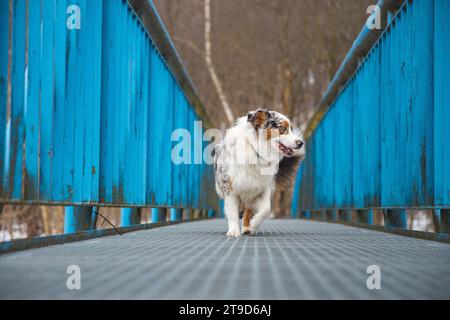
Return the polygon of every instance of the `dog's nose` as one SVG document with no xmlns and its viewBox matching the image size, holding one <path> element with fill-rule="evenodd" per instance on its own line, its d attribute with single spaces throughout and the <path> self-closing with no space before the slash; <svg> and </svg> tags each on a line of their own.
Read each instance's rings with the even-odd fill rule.
<svg viewBox="0 0 450 320">
<path fill-rule="evenodd" d="M 297 140 L 296 143 L 298 148 L 301 149 L 303 147 L 304 143 L 303 141 L 299 140 Z"/>
</svg>

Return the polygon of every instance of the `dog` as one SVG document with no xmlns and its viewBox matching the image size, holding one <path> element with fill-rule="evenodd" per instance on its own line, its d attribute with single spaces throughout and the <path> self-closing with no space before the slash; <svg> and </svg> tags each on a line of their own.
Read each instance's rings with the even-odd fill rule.
<svg viewBox="0 0 450 320">
<path fill-rule="evenodd" d="M 223 141 L 215 146 L 214 153 L 214 166 L 216 190 L 220 198 L 224 200 L 224 210 L 228 223 L 227 237 L 239 237 L 243 235 L 255 235 L 262 224 L 269 216 L 271 212 L 271 197 L 276 187 L 292 182 L 295 177 L 299 165 L 306 155 L 305 144 L 301 131 L 295 128 L 287 117 L 280 113 L 261 108 L 237 120 L 234 126 L 226 131 Z M 239 225 L 240 209 L 243 214 L 242 232 Z"/>
</svg>

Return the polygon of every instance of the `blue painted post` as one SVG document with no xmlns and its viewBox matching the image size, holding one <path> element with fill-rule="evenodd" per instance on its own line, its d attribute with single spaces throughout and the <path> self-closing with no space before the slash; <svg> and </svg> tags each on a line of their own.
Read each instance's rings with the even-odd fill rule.
<svg viewBox="0 0 450 320">
<path fill-rule="evenodd" d="M 438 209 L 434 210 L 432 212 L 433 223 L 435 227 L 435 231 L 436 233 L 440 233 L 440 229 L 441 211 Z"/>
<path fill-rule="evenodd" d="M 385 226 L 385 227 L 392 228 L 397 228 L 406 229 L 408 228 L 407 221 L 407 215 L 406 210 L 396 209 L 392 209 L 388 210 L 384 210 Z"/>
<path fill-rule="evenodd" d="M 66 207 L 65 210 L 64 233 L 76 233 L 78 232 L 95 230 L 97 218 L 97 215 L 93 211 L 93 207 Z"/>
<path fill-rule="evenodd" d="M 141 222 L 142 210 L 139 208 L 122 208 L 121 211 L 121 227 L 126 227 L 140 224 Z"/>
<path fill-rule="evenodd" d="M 356 218 L 356 222 L 359 223 L 371 225 L 374 223 L 373 210 L 368 209 L 370 210 L 357 210 Z"/>
<path fill-rule="evenodd" d="M 178 220 L 177 217 L 178 219 L 177 214 L 177 209 L 175 208 L 170 208 L 170 213 L 169 220 L 172 222 L 174 222 Z"/>
<path fill-rule="evenodd" d="M 307 211 L 305 211 L 301 213 L 301 217 L 299 218 L 304 219 L 311 219 L 311 212 Z"/>
<path fill-rule="evenodd" d="M 338 217 L 337 210 L 327 210 L 326 213 L 326 220 L 329 221 L 338 221 Z"/>
<path fill-rule="evenodd" d="M 442 233 L 450 234 L 450 210 L 448 209 L 442 209 L 440 213 L 440 225 L 439 232 Z"/>
<path fill-rule="evenodd" d="M 352 222 L 352 210 L 339 210 L 339 220 L 345 222 Z"/>
<path fill-rule="evenodd" d="M 166 208 L 152 208 L 151 211 L 151 222 L 154 223 L 165 222 L 167 217 L 167 212 Z"/>
<path fill-rule="evenodd" d="M 208 218 L 211 219 L 215 217 L 215 211 L 213 210 L 208 210 Z"/>
<path fill-rule="evenodd" d="M 182 221 L 183 216 L 182 209 L 171 208 L 170 211 L 170 221 L 174 222 L 178 221 Z"/>
<path fill-rule="evenodd" d="M 99 207 L 92 207 L 92 220 L 91 218 L 92 224 L 92 228 L 94 231 L 97 227 L 98 215 L 98 213 L 100 209 Z"/>
</svg>

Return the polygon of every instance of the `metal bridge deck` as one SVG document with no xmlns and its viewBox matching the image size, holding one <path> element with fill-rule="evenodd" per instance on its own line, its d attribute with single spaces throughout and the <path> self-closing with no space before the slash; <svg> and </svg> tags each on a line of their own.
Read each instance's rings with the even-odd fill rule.
<svg viewBox="0 0 450 320">
<path fill-rule="evenodd" d="M 266 222 L 260 236 L 228 239 L 224 236 L 226 225 L 224 219 L 188 223 L 116 236 L 8 254 L 0 256 L 0 299 L 20 298 L 83 299 L 87 298 L 112 299 L 341 299 L 450 298 L 450 245 L 339 225 L 299 220 L 274 220 Z M 81 269 L 81 290 L 70 291 L 66 287 L 66 270 L 69 265 L 78 265 Z M 381 269 L 381 290 L 369 290 L 366 285 L 367 275 L 366 270 L 369 265 L 378 265 Z"/>
</svg>

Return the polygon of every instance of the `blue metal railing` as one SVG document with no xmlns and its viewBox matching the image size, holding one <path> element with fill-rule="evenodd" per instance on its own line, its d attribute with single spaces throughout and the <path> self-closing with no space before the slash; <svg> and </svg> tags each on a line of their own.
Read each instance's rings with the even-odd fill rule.
<svg viewBox="0 0 450 320">
<path fill-rule="evenodd" d="M 450 135 L 450 17 L 450 2 L 445 0 L 415 0 L 411 1 L 381 1 L 379 4 L 383 10 L 399 9 L 379 38 L 372 36 L 366 26 L 349 54 L 326 94 L 320 109 L 308 129 L 307 157 L 301 168 L 297 181 L 292 210 L 295 216 L 309 217 L 316 216 L 322 212 L 335 212 L 334 219 L 345 221 L 349 219 L 349 210 L 356 210 L 359 223 L 373 224 L 373 209 L 384 210 L 386 228 L 407 228 L 406 209 L 426 209 L 441 210 L 439 231 L 448 233 L 448 222 L 450 203 L 450 147 L 446 141 Z"/>
<path fill-rule="evenodd" d="M 194 122 L 201 120 L 207 129 L 209 125 L 204 109 L 152 2 L 147 0 L 76 0 L 70 1 L 0 0 L 0 203 L 19 204 L 62 205 L 70 207 L 66 211 L 66 233 L 93 229 L 92 209 L 103 206 L 123 207 L 122 226 L 140 223 L 140 207 L 170 208 L 174 211 L 168 218 L 180 220 L 180 210 L 200 210 L 202 216 L 212 216 L 219 206 L 214 190 L 213 169 L 205 164 L 189 164 L 175 165 L 171 158 L 172 146 L 171 134 L 175 129 L 182 128 L 194 132 Z M 69 29 L 66 22 L 70 16 L 67 10 L 73 4 L 80 8 L 80 29 Z M 152 221 L 156 222 L 166 218 L 166 210 L 158 212 L 156 208 L 152 215 Z"/>
</svg>

